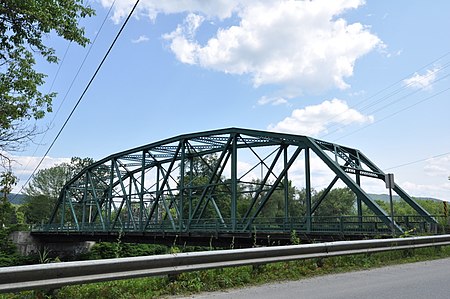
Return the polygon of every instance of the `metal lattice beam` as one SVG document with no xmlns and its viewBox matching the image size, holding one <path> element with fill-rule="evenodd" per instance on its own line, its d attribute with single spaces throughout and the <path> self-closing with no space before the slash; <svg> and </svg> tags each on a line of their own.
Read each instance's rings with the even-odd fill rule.
<svg viewBox="0 0 450 299">
<path fill-rule="evenodd" d="M 274 220 L 266 226 L 288 232 L 294 228 L 307 232 L 315 231 L 317 223 L 314 214 L 339 179 L 356 194 L 359 225 L 363 225 L 362 202 L 370 209 L 384 227 L 391 228 L 391 219 L 386 212 L 370 198 L 361 185 L 360 177 L 364 176 L 373 179 L 384 180 L 385 174 L 359 150 L 304 136 L 234 128 L 181 135 L 111 155 L 92 164 L 73 177 L 62 189 L 49 225 L 58 225 L 59 229 L 74 228 L 78 231 L 107 231 L 116 230 L 140 232 L 155 231 L 191 232 L 212 229 L 229 233 L 251 233 L 261 221 L 262 213 L 273 200 L 274 196 L 281 192 L 283 200 L 282 221 Z M 301 215 L 290 207 L 289 175 L 302 150 L 305 154 L 304 161 L 306 200 L 305 212 Z M 317 201 L 311 203 L 311 176 L 315 175 L 311 167 L 311 153 L 319 158 L 336 175 Z M 436 220 L 399 187 L 395 185 L 394 191 L 412 207 L 427 222 L 436 224 Z M 400 232 L 404 229 L 394 222 L 395 229 Z"/>
</svg>

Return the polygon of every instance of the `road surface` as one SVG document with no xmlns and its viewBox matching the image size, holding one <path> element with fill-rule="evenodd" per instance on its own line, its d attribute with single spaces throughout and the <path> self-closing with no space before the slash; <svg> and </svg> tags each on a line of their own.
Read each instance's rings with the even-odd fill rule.
<svg viewBox="0 0 450 299">
<path fill-rule="evenodd" d="M 318 298 L 349 299 L 356 298 L 361 299 L 380 298 L 405 299 L 417 298 L 450 299 L 450 258 L 439 260 L 392 266 L 361 271 L 329 275 L 296 281 L 269 284 L 260 286 L 210 293 L 204 293 L 187 297 L 185 298 L 212 298 L 216 299 L 229 298 L 262 299 L 267 298 L 306 298 L 311 299 Z"/>
</svg>

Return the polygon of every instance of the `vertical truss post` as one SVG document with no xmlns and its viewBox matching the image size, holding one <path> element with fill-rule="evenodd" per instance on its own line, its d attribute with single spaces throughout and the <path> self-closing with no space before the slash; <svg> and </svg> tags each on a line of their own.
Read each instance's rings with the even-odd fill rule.
<svg viewBox="0 0 450 299">
<path fill-rule="evenodd" d="M 357 204 L 357 209 L 358 221 L 360 224 L 361 226 L 362 222 L 362 201 L 360 196 L 356 196 Z M 361 187 L 361 176 L 359 171 L 357 171 L 356 174 L 356 184 Z M 361 169 L 361 163 L 359 158 L 359 154 L 357 153 L 358 160 L 357 158 L 356 163 L 359 169 L 360 167 Z"/>
<path fill-rule="evenodd" d="M 81 229 L 84 229 L 84 225 L 86 220 L 86 209 L 87 195 L 88 191 L 87 193 L 88 187 L 87 189 L 88 183 L 88 177 L 89 171 L 85 173 L 84 186 L 82 202 L 82 218 Z"/>
<path fill-rule="evenodd" d="M 237 215 L 236 210 L 237 212 L 237 191 L 238 193 L 237 186 L 237 139 L 238 135 L 237 134 L 233 134 L 231 161 L 231 213 L 232 231 L 234 232 L 236 229 Z"/>
<path fill-rule="evenodd" d="M 183 217 L 184 201 L 185 181 L 184 176 L 185 178 L 185 159 L 186 155 L 185 150 L 186 150 L 185 145 L 185 139 L 181 140 L 181 154 L 180 171 L 179 192 L 179 227 L 180 233 L 183 229 L 184 224 L 183 226 L 184 221 Z"/>
<path fill-rule="evenodd" d="M 284 223 L 287 224 L 289 220 L 289 184 L 288 173 L 287 171 L 284 177 Z M 283 148 L 284 146 L 284 168 L 288 167 L 287 166 L 288 160 L 288 154 L 287 149 L 288 151 L 288 146 L 286 145 L 282 145 Z"/>
<path fill-rule="evenodd" d="M 113 201 L 113 197 L 112 192 L 113 194 L 114 172 L 114 159 L 111 159 L 110 176 L 110 181 L 108 191 L 108 200 L 106 206 L 105 204 L 106 208 L 107 228 L 109 231 L 111 224 L 112 210 L 111 212 Z"/>
<path fill-rule="evenodd" d="M 133 185 L 133 180 L 135 179 L 132 174 L 131 176 L 130 174 L 129 179 L 128 194 L 127 198 L 129 213 L 129 219 L 128 224 L 130 224 L 130 220 L 131 221 L 133 225 L 133 229 L 135 230 L 137 229 L 135 221 L 135 219 L 133 211 L 133 206 L 132 197 L 133 189 L 132 191 Z"/>
<path fill-rule="evenodd" d="M 305 148 L 305 177 L 306 199 L 306 228 L 307 232 L 310 232 L 312 228 L 312 224 L 311 203 L 311 187 L 310 166 L 310 158 L 309 147 Z"/>
<path fill-rule="evenodd" d="M 145 187 L 144 189 L 145 181 L 145 170 L 146 158 L 146 154 L 145 150 L 142 151 L 141 172 L 141 180 L 140 185 L 141 183 L 139 194 L 139 198 L 140 202 L 139 207 L 139 227 L 140 231 L 144 231 L 144 218 L 143 220 L 144 214 L 144 195 Z"/>
<path fill-rule="evenodd" d="M 155 213 L 154 211 L 155 219 L 155 223 L 158 223 L 159 219 L 159 203 L 157 199 L 158 195 L 160 192 L 160 178 L 161 166 L 158 162 L 157 166 L 157 170 L 156 187 L 156 195 L 154 199 L 155 202 L 153 204 L 155 207 Z M 147 224 L 153 216 L 153 215 L 151 212 L 149 218 L 147 221 Z"/>
<path fill-rule="evenodd" d="M 65 189 L 63 190 L 64 194 L 62 202 L 61 213 L 61 223 L 60 227 L 63 228 L 64 226 L 65 216 L 64 218 L 65 214 L 65 203 L 67 199 L 67 189 Z"/>
<path fill-rule="evenodd" d="M 193 157 L 190 156 L 189 159 L 189 199 L 188 206 L 189 204 L 188 210 L 189 216 L 188 223 L 188 227 L 193 219 L 192 208 L 193 210 L 192 199 L 192 191 L 193 173 Z M 189 227 L 186 228 L 189 229 Z"/>
<path fill-rule="evenodd" d="M 357 205 L 357 209 L 358 221 L 360 224 L 361 226 L 362 222 L 362 201 L 360 196 L 356 196 Z M 356 177 L 356 184 L 359 186 L 361 186 L 360 176 L 359 172 L 357 172 Z"/>
</svg>

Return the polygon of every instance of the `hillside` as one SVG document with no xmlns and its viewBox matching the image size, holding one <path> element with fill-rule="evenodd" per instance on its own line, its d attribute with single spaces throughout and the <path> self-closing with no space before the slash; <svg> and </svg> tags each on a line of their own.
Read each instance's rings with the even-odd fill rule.
<svg viewBox="0 0 450 299">
<path fill-rule="evenodd" d="M 23 204 L 26 196 L 22 194 L 18 194 L 12 193 L 7 195 L 8 200 L 13 204 L 18 205 Z M 3 196 L 2 192 L 1 194 L 0 192 L 0 196 Z"/>
<path fill-rule="evenodd" d="M 367 194 L 372 198 L 370 199 L 376 200 L 389 201 L 389 195 L 387 194 Z M 434 198 L 428 197 L 413 197 L 414 199 L 423 200 L 427 200 L 442 201 L 442 200 Z M 397 195 L 394 195 L 393 193 L 393 201 L 402 199 Z"/>
</svg>

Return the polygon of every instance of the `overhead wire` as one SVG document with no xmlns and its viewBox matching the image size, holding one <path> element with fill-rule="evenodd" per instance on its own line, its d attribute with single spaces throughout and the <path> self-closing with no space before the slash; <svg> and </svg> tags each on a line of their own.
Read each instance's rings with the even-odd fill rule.
<svg viewBox="0 0 450 299">
<path fill-rule="evenodd" d="M 367 113 L 372 114 L 373 114 L 381 111 L 393 105 L 398 103 L 403 100 L 409 98 L 413 95 L 419 93 L 419 92 L 424 90 L 424 88 L 421 88 L 402 96 L 394 101 L 388 103 L 370 112 Z M 344 124 L 335 129 L 320 136 L 322 138 L 330 135 L 344 128 L 349 126 L 351 124 Z M 450 74 L 447 74 L 434 81 L 434 83 L 441 81 L 449 77 L 450 77 Z M 375 123 L 377 123 L 389 117 L 384 117 L 386 118 L 380 119 L 380 120 L 365 126 L 364 128 Z M 411 107 L 415 106 L 417 104 L 412 104 Z M 359 131 L 363 128 L 361 128 L 357 130 Z M 424 101 L 419 101 L 419 103 L 420 103 Z M 339 138 L 335 140 L 338 140 L 342 138 Z M 392 113 L 395 114 L 399 114 L 397 113 Z M 347 135 L 343 136 L 346 137 Z"/>
<path fill-rule="evenodd" d="M 408 162 L 398 165 L 391 167 L 385 169 L 385 171 L 394 169 L 410 165 L 422 162 L 433 159 L 441 157 L 448 155 L 450 155 L 450 152 L 446 152 L 446 153 L 439 154 L 431 157 L 425 158 L 420 159 Z"/>
<path fill-rule="evenodd" d="M 415 103 L 395 112 L 386 116 L 387 117 L 382 118 L 375 122 L 369 124 L 365 126 L 347 134 L 335 139 L 335 141 L 354 134 L 355 133 L 360 131 L 370 126 L 385 120 L 389 118 L 407 110 L 419 104 L 434 98 L 439 95 L 444 93 L 448 91 L 450 91 L 450 87 L 449 87 L 423 99 Z"/>
<path fill-rule="evenodd" d="M 424 102 L 432 99 L 446 92 L 450 91 L 450 88 L 446 88 L 405 107 L 390 114 L 376 121 L 354 131 L 335 139 L 338 140 L 354 134 L 368 127 L 392 117 L 416 106 Z M 418 89 L 380 107 L 376 108 L 369 113 L 373 114 L 385 109 L 399 102 L 400 101 L 426 89 L 425 84 L 424 87 Z M 372 102 L 360 109 L 360 111 L 364 111 L 368 108 L 373 107 L 383 101 L 399 93 L 413 84 L 411 83 L 404 85 L 385 96 L 378 102 Z M 441 157 L 448 155 L 450 155 L 450 152 L 446 152 L 441 154 L 408 162 L 402 164 L 387 168 L 384 170 L 386 171 L 406 166 Z M 450 62 L 447 62 L 426 75 L 421 79 L 423 80 L 435 75 L 450 66 Z M 446 56 L 450 55 L 450 51 L 449 51 L 432 62 L 421 68 L 422 69 L 433 64 Z M 378 95 L 399 83 L 404 81 L 406 79 L 402 79 L 386 88 L 381 90 L 375 94 Z M 446 74 L 433 81 L 433 84 L 450 77 L 450 74 Z M 321 137 L 329 135 L 347 126 L 348 126 L 348 123 L 333 131 L 321 136 Z M 349 110 L 367 101 L 367 99 L 347 109 Z M 417 70 L 412 74 L 417 74 Z M 373 96 L 368 98 L 369 99 L 373 98 Z M 337 116 L 332 117 L 336 118 Z"/>
<path fill-rule="evenodd" d="M 114 46 L 125 27 L 135 10 L 140 1 L 141 0 L 137 0 L 119 30 L 102 59 L 91 78 L 84 89 L 82 93 L 61 127 L 57 134 L 33 171 L 18 193 L 20 193 L 23 189 L 29 182 L 39 168 L 42 163 L 47 155 L 50 151 L 66 126 L 68 122 L 81 102 L 88 90 L 94 80 L 99 72 Z"/>
<path fill-rule="evenodd" d="M 83 60 L 80 65 L 75 75 L 71 81 L 71 83 L 58 107 L 51 120 L 48 126 L 50 128 L 53 124 L 59 112 L 66 100 L 78 76 L 86 61 L 104 26 L 115 4 L 116 0 L 114 0 L 111 5 L 93 39 L 85 55 Z M 71 44 L 73 43 L 70 40 L 66 49 L 61 62 L 58 67 L 58 69 L 52 81 L 51 85 L 49 89 L 49 94 L 52 90 L 57 77 L 64 62 Z M 31 157 L 35 157 L 37 151 L 45 138 L 47 134 L 48 130 L 45 130 L 39 143 L 36 144 L 36 147 Z M 22 168 L 22 170 L 27 169 L 32 159 L 28 159 L 26 166 Z"/>
<path fill-rule="evenodd" d="M 382 95 L 382 93 L 403 82 L 412 76 L 432 65 L 434 65 L 440 60 L 450 55 L 450 50 L 436 59 L 408 75 L 385 88 L 366 98 L 354 105 L 347 107 L 347 109 L 339 115 L 334 115 L 327 120 L 328 124 L 341 115 L 358 107 L 365 103 L 368 104 L 357 110 L 360 112 L 370 111 L 369 108 L 373 107 L 387 100 L 392 98 L 396 95 L 412 86 L 415 83 L 402 84 L 402 86 L 392 91 L 386 95 Z M 436 75 L 439 72 L 449 67 L 450 67 L 450 62 L 446 62 L 441 66 L 436 68 L 432 71 L 424 76 L 423 76 L 422 80 Z M 337 123 L 329 125 L 328 129 L 336 127 L 338 128 L 318 136 L 321 138 L 328 136 L 340 130 L 349 125 L 344 125 Z M 367 114 L 375 113 L 382 109 L 376 109 L 375 111 L 367 112 Z M 417 91 L 423 90 L 425 88 L 421 88 Z M 381 98 L 376 96 L 381 95 Z M 387 105 L 390 106 L 391 104 Z"/>
</svg>

